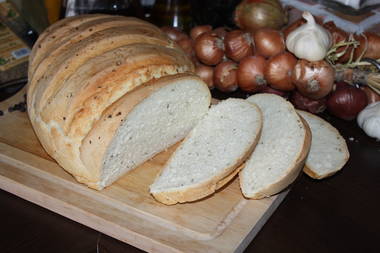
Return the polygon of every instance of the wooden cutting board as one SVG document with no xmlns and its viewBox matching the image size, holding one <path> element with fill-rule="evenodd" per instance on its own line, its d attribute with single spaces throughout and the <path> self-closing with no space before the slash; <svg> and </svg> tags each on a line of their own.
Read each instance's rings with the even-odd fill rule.
<svg viewBox="0 0 380 253">
<path fill-rule="evenodd" d="M 286 195 L 287 191 L 273 197 L 262 200 L 248 200 L 242 197 L 237 178 L 213 195 L 200 201 L 172 206 L 166 206 L 155 201 L 148 193 L 148 188 L 164 163 L 173 151 L 175 146 L 160 154 L 133 171 L 127 174 L 109 187 L 101 191 L 92 190 L 77 182 L 46 154 L 35 135 L 25 112 L 7 112 L 8 107 L 23 100 L 24 90 L 21 90 L 18 94 L 0 104 L 0 108 L 5 114 L 0 117 L 0 188 L 85 225 L 146 251 L 153 252 L 239 252 L 243 251 L 267 220 Z"/>
</svg>

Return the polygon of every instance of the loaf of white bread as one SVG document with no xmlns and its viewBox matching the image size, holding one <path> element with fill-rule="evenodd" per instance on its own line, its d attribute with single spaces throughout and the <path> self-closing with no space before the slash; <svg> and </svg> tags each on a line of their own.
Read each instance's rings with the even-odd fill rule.
<svg viewBox="0 0 380 253">
<path fill-rule="evenodd" d="M 192 73 L 194 66 L 183 51 L 158 28 L 150 23 L 135 18 L 95 14 L 78 16 L 64 19 L 52 25 L 39 37 L 32 50 L 29 63 L 27 94 L 28 114 L 36 134 L 47 153 L 79 181 L 95 189 L 101 189 L 109 185 L 125 173 L 131 170 L 185 137 L 208 110 L 211 98 L 207 85 Z"/>
</svg>

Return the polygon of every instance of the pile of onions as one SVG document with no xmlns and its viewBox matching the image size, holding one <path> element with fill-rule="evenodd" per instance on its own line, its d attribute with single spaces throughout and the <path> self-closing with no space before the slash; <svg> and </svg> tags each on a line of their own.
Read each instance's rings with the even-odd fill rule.
<svg viewBox="0 0 380 253">
<path fill-rule="evenodd" d="M 295 86 L 292 81 L 292 76 L 293 70 L 297 62 L 296 57 L 292 54 L 288 52 L 283 52 L 271 58 L 268 62 L 265 68 L 265 78 L 271 87 L 281 90 L 285 91 L 289 91 L 295 89 Z"/>
<path fill-rule="evenodd" d="M 238 84 L 241 90 L 248 92 L 255 92 L 259 91 L 262 87 L 266 86 L 267 83 L 264 77 L 264 71 L 266 64 L 266 59 L 262 56 L 248 56 L 241 61 L 238 68 L 237 73 L 237 78 Z"/>
<path fill-rule="evenodd" d="M 342 119 L 347 120 L 351 120 L 355 119 L 358 114 L 367 106 L 368 102 L 367 96 L 365 92 L 359 88 L 350 85 L 342 82 L 343 83 L 338 83 L 334 91 L 328 96 L 327 101 L 327 108 L 330 113 L 335 116 Z"/>
<path fill-rule="evenodd" d="M 284 51 L 285 51 L 285 41 L 282 32 L 277 30 L 267 28 L 263 28 L 256 31 L 253 35 L 255 46 L 256 54 L 258 54 L 268 58 L 276 55 Z"/>
</svg>

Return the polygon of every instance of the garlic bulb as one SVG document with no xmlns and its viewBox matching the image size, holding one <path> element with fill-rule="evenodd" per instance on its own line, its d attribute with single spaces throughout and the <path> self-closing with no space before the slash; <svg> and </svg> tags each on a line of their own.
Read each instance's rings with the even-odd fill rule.
<svg viewBox="0 0 380 253">
<path fill-rule="evenodd" d="M 316 23 L 313 16 L 308 12 L 304 12 L 302 16 L 307 22 L 293 31 L 289 34 L 286 40 L 286 45 L 287 49 L 300 59 L 304 59 L 310 61 L 317 61 L 322 60 L 326 56 L 327 52 L 331 45 L 331 34 L 325 29 L 321 26 Z"/>
<path fill-rule="evenodd" d="M 380 101 L 370 104 L 360 112 L 357 118 L 357 122 L 359 126 L 363 129 L 366 134 L 371 137 L 376 138 L 380 141 Z"/>
</svg>

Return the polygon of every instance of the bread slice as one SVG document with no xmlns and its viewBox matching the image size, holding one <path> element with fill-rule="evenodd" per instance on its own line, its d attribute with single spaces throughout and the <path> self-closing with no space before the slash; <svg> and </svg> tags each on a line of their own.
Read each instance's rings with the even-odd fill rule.
<svg viewBox="0 0 380 253">
<path fill-rule="evenodd" d="M 195 127 L 172 155 L 155 181 L 150 187 L 150 193 L 159 201 L 168 205 L 198 200 L 211 194 L 231 180 L 237 172 L 238 168 L 255 147 L 259 138 L 262 126 L 262 116 L 260 110 L 254 105 L 242 99 L 236 99 L 230 98 L 219 103 L 213 106 L 206 115 Z"/>
<path fill-rule="evenodd" d="M 303 170 L 306 174 L 315 179 L 322 179 L 332 175 L 341 170 L 348 160 L 350 155 L 345 139 L 341 136 L 338 130 L 329 123 L 320 117 L 305 111 L 298 110 L 298 112 L 307 122 L 311 128 L 312 138 L 311 148 L 308 157 L 307 157 L 305 166 Z"/>
<path fill-rule="evenodd" d="M 279 96 L 271 94 L 257 94 L 247 98 L 248 101 L 256 104 L 261 110 L 263 114 L 263 130 L 258 144 L 242 170 L 239 174 L 241 190 L 245 197 L 255 199 L 259 199 L 273 195 L 281 191 L 293 182 L 302 170 L 307 155 L 309 151 L 311 140 L 311 134 L 307 125 L 296 112 L 292 104 Z"/>
</svg>

